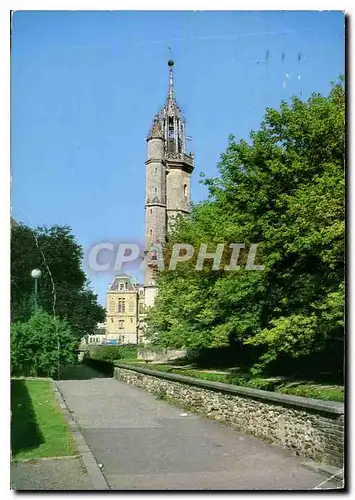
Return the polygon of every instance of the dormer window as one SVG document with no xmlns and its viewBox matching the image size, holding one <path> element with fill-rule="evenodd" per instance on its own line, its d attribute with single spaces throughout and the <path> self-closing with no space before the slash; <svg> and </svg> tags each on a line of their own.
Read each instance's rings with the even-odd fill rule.
<svg viewBox="0 0 355 500">
<path fill-rule="evenodd" d="M 120 282 L 119 285 L 119 290 L 121 291 L 126 290 L 126 282 Z"/>
</svg>

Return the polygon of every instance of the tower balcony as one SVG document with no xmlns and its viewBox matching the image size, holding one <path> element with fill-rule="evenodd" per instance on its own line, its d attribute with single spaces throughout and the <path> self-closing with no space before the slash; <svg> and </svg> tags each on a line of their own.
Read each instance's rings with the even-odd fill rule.
<svg viewBox="0 0 355 500">
<path fill-rule="evenodd" d="M 193 169 L 194 165 L 194 158 L 192 154 L 190 155 L 180 152 L 167 152 L 165 155 L 165 159 L 169 161 L 175 161 L 183 163 L 187 165 L 192 169 Z"/>
</svg>

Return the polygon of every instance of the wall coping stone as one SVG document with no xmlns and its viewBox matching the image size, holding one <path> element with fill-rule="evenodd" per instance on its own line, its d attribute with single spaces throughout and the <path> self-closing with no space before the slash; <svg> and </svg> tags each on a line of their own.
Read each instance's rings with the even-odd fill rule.
<svg viewBox="0 0 355 500">
<path fill-rule="evenodd" d="M 114 362 L 115 367 L 129 370 L 155 377 L 191 385 L 212 390 L 248 397 L 252 399 L 263 400 L 273 403 L 278 403 L 284 405 L 296 407 L 306 410 L 313 410 L 320 412 L 337 416 L 344 414 L 344 404 L 336 401 L 326 401 L 299 396 L 283 394 L 230 384 L 199 379 L 172 373 L 168 373 L 149 369 L 138 366 L 125 364 L 120 362 Z"/>
</svg>

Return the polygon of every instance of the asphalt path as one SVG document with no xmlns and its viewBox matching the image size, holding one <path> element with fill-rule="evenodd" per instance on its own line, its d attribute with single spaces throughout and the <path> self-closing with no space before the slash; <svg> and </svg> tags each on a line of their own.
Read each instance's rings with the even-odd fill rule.
<svg viewBox="0 0 355 500">
<path fill-rule="evenodd" d="M 280 447 L 268 444 L 258 439 L 244 435 L 226 426 L 203 418 L 160 400 L 153 395 L 131 385 L 100 375 L 86 366 L 68 377 L 73 380 L 61 380 L 58 385 L 64 399 L 84 438 L 100 467 L 110 488 L 114 490 L 312 490 L 328 479 L 326 475 L 303 467 L 301 458 L 293 455 Z M 335 484 L 328 481 L 321 489 L 336 488 Z"/>
</svg>

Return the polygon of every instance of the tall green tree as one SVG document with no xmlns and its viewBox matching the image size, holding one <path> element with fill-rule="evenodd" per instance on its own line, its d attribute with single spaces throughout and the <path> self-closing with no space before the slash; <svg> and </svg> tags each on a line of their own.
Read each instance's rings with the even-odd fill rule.
<svg viewBox="0 0 355 500">
<path fill-rule="evenodd" d="M 166 250 L 169 256 L 173 243 L 190 243 L 198 250 L 200 243 L 208 243 L 211 252 L 218 243 L 244 243 L 247 249 L 252 243 L 258 243 L 258 258 L 264 266 L 264 271 L 248 271 L 242 265 L 239 271 L 212 270 L 208 260 L 203 271 L 194 270 L 195 260 L 178 265 L 176 271 L 162 271 L 158 277 L 159 291 L 155 307 L 150 310 L 148 332 L 153 342 L 166 346 L 205 347 L 224 346 L 238 343 L 246 347 L 257 348 L 259 359 L 254 368 L 261 369 L 283 357 L 296 358 L 330 350 L 334 353 L 334 362 L 341 366 L 343 355 L 344 253 L 344 208 L 345 186 L 344 178 L 345 100 L 343 83 L 333 84 L 329 96 L 313 94 L 305 103 L 295 96 L 290 104 L 282 102 L 279 110 L 267 109 L 259 130 L 250 134 L 250 140 L 237 143 L 232 136 L 218 166 L 220 175 L 216 178 L 201 181 L 209 188 L 209 199 L 194 206 L 190 217 L 179 221 L 169 239 Z M 246 254 L 242 252 L 240 262 L 245 264 Z M 225 253 L 223 262 L 228 262 L 230 256 Z"/>
<path fill-rule="evenodd" d="M 30 317 L 34 310 L 33 292 L 34 283 L 30 273 L 33 268 L 41 268 L 42 275 L 39 281 L 39 302 L 41 309 L 60 318 L 67 320 L 75 337 L 79 339 L 84 335 L 93 332 L 97 322 L 103 321 L 105 316 L 104 308 L 98 304 L 97 297 L 91 290 L 82 267 L 83 252 L 82 248 L 76 241 L 69 227 L 65 226 L 41 227 L 33 229 L 23 225 L 19 225 L 11 229 L 11 303 L 12 321 L 27 321 Z"/>
</svg>

